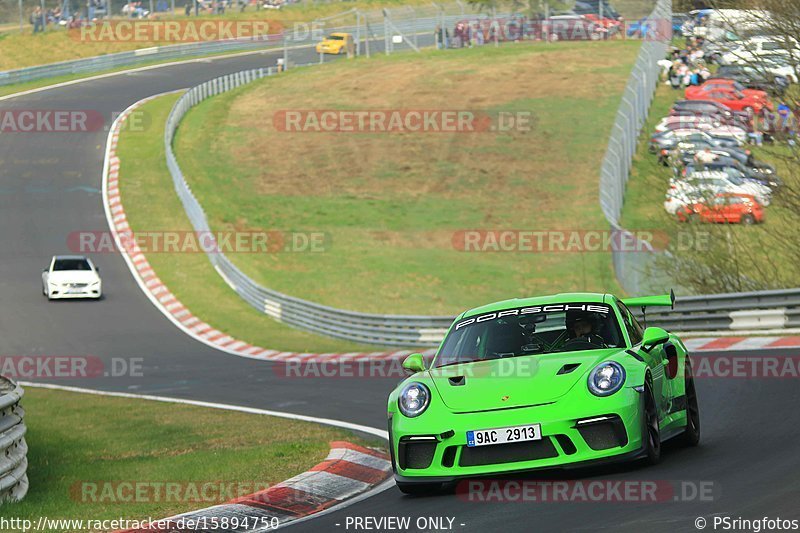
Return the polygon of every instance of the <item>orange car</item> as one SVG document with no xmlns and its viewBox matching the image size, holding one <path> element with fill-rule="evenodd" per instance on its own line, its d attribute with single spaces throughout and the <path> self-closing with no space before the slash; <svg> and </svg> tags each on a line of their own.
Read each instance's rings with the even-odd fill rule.
<svg viewBox="0 0 800 533">
<path fill-rule="evenodd" d="M 706 200 L 700 200 L 677 211 L 676 215 L 680 221 L 684 222 L 692 220 L 697 220 L 707 223 L 739 223 L 750 225 L 764 221 L 764 211 L 762 207 L 752 195 L 725 193 L 720 193 Z"/>
</svg>

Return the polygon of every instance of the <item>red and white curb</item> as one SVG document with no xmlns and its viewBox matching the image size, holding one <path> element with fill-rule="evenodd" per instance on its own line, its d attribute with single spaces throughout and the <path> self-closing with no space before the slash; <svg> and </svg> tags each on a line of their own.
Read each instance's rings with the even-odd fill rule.
<svg viewBox="0 0 800 533">
<path fill-rule="evenodd" d="M 176 530 L 193 529 L 189 524 L 202 525 L 217 523 L 221 523 L 223 519 L 234 529 L 241 531 L 254 531 L 274 529 L 278 526 L 312 515 L 368 492 L 391 477 L 391 464 L 388 455 L 382 452 L 343 441 L 331 442 L 331 449 L 326 459 L 309 470 L 263 491 L 235 499 L 227 503 L 181 514 L 159 521 L 158 526 L 144 529 L 126 530 L 126 533 L 152 533 Z M 194 528 L 199 531 L 204 527 Z"/>
<path fill-rule="evenodd" d="M 794 348 L 800 348 L 800 336 L 791 336 L 787 337 L 775 336 L 762 336 L 756 337 L 734 336 L 727 336 L 723 337 L 701 337 L 685 339 L 684 343 L 690 351 L 747 351 L 769 349 Z"/>
<path fill-rule="evenodd" d="M 137 102 L 125 110 L 113 123 L 107 141 L 103 179 L 103 200 L 109 226 L 119 250 L 140 287 L 159 310 L 186 334 L 205 344 L 229 353 L 250 358 L 274 361 L 311 362 L 333 361 L 352 362 L 371 360 L 401 359 L 414 352 L 410 350 L 367 352 L 333 353 L 298 353 L 262 348 L 234 338 L 214 328 L 191 313 L 158 277 L 134 239 L 123 238 L 132 233 L 125 212 L 119 188 L 120 170 L 122 163 L 117 153 L 120 128 L 125 119 L 136 109 L 149 101 L 162 95 L 155 95 Z M 432 355 L 436 350 L 426 350 L 423 355 Z"/>
</svg>

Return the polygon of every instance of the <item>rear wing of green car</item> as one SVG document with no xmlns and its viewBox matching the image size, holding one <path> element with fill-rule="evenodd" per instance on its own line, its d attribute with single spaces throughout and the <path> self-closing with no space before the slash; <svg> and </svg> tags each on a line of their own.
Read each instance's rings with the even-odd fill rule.
<svg viewBox="0 0 800 533">
<path fill-rule="evenodd" d="M 653 296 L 648 296 L 622 299 L 622 302 L 627 306 L 631 308 L 636 307 L 642 307 L 661 306 L 674 308 L 675 296 L 674 291 L 671 290 L 669 294 Z"/>
</svg>

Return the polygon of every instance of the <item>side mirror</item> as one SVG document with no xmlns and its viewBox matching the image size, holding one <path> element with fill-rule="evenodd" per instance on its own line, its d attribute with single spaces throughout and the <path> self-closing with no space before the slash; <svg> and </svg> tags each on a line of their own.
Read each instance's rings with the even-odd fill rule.
<svg viewBox="0 0 800 533">
<path fill-rule="evenodd" d="M 99 266 L 95 266 L 95 270 L 98 274 L 100 272 L 100 268 Z"/>
<path fill-rule="evenodd" d="M 46 268 L 42 269 L 42 272 L 45 273 L 49 272 L 49 268 Z"/>
<path fill-rule="evenodd" d="M 669 339 L 669 333 L 664 329 L 657 327 L 649 327 L 644 331 L 642 343 L 643 348 L 648 351 L 660 344 L 666 343 Z"/>
<path fill-rule="evenodd" d="M 402 364 L 402 367 L 415 373 L 420 372 L 425 370 L 425 363 L 422 354 L 418 353 L 414 353 L 406 357 Z"/>
</svg>

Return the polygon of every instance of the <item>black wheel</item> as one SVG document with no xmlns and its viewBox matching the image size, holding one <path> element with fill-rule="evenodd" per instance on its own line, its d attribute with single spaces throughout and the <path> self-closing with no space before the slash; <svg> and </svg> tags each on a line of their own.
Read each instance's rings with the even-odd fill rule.
<svg viewBox="0 0 800 533">
<path fill-rule="evenodd" d="M 643 418 L 643 439 L 645 439 L 645 462 L 650 465 L 654 465 L 659 463 L 661 458 L 661 446 L 660 431 L 658 423 L 658 412 L 651 384 L 648 380 L 645 385 L 644 396 L 645 410 Z"/>
<path fill-rule="evenodd" d="M 756 222 L 755 218 L 750 214 L 746 214 L 741 217 L 741 223 L 745 225 L 754 225 Z"/>
<path fill-rule="evenodd" d="M 700 420 L 699 409 L 693 374 L 688 357 L 685 364 L 685 386 L 687 425 L 682 437 L 683 443 L 688 446 L 698 446 L 700 439 Z"/>
<path fill-rule="evenodd" d="M 408 495 L 415 496 L 433 495 L 442 490 L 442 483 L 417 483 L 399 482 L 398 480 L 397 485 L 401 492 Z"/>
</svg>

